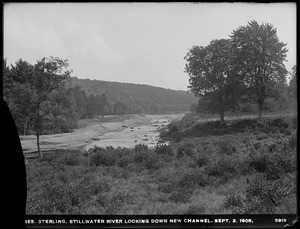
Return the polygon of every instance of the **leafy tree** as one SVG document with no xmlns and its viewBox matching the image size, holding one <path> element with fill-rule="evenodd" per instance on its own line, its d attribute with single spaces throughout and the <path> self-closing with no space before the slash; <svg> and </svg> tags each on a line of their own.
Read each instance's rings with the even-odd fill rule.
<svg viewBox="0 0 300 229">
<path fill-rule="evenodd" d="M 67 60 L 63 60 L 59 58 L 49 57 L 51 58 L 45 58 L 38 60 L 34 67 L 34 70 L 32 76 L 32 84 L 34 92 L 34 100 L 32 105 L 33 119 L 34 127 L 37 138 L 37 148 L 41 159 L 42 157 L 40 146 L 39 138 L 43 131 L 44 125 L 43 125 L 46 118 L 43 116 L 55 108 L 54 104 L 49 99 L 49 95 L 55 90 L 59 90 L 64 87 L 67 77 L 69 77 L 71 72 L 68 68 L 69 66 Z"/>
<path fill-rule="evenodd" d="M 127 112 L 127 107 L 126 103 L 122 101 L 117 101 L 119 102 L 115 103 L 114 108 L 114 113 L 120 115 L 126 114 Z"/>
<path fill-rule="evenodd" d="M 292 100 L 296 102 L 297 100 L 297 71 L 296 64 L 292 69 L 291 75 L 291 79 L 289 83 L 289 95 L 291 99 Z"/>
<path fill-rule="evenodd" d="M 69 98 L 73 98 L 74 100 L 73 102 L 75 107 L 78 118 L 84 118 L 86 115 L 87 104 L 87 100 L 85 92 L 78 86 L 76 86 L 67 89 L 67 95 Z"/>
<path fill-rule="evenodd" d="M 231 39 L 234 60 L 236 72 L 243 78 L 246 88 L 245 92 L 249 100 L 257 102 L 258 108 L 258 116 L 260 120 L 262 118 L 264 103 L 266 98 L 277 98 L 281 95 L 286 81 L 285 78 L 287 71 L 283 63 L 285 61 L 287 50 L 284 43 L 279 41 L 276 30 L 270 23 L 262 23 L 260 26 L 255 20 L 251 20 L 246 26 L 242 26 L 232 32 Z"/>
<path fill-rule="evenodd" d="M 242 86 L 235 75 L 233 69 L 231 62 L 232 60 L 231 45 L 229 40 L 225 39 L 211 41 L 209 45 L 205 47 L 203 46 L 193 46 L 184 58 L 187 62 L 185 67 L 185 71 L 189 76 L 189 88 L 196 96 L 200 98 L 199 104 L 203 110 L 208 110 L 220 114 L 220 123 L 223 124 L 225 111 L 232 109 L 236 109 L 238 105 L 238 95 L 241 91 Z"/>
<path fill-rule="evenodd" d="M 105 93 L 101 93 L 103 94 L 100 96 L 100 114 L 103 116 L 108 113 L 108 108 L 106 107 L 110 104 L 109 103 L 108 99 Z"/>
<path fill-rule="evenodd" d="M 96 115 L 97 100 L 96 96 L 94 94 L 90 94 L 87 99 L 87 116 L 90 118 L 94 117 L 95 113 Z"/>
<path fill-rule="evenodd" d="M 27 62 L 19 59 L 13 67 L 12 65 L 10 69 L 6 64 L 6 60 L 4 60 L 3 65 L 3 70 L 4 98 L 7 102 L 12 114 L 19 132 L 22 125 L 24 135 L 26 134 L 25 130 L 31 119 L 32 118 L 31 111 L 33 99 L 33 89 L 30 83 L 30 78 L 33 73 L 33 66 Z"/>
</svg>

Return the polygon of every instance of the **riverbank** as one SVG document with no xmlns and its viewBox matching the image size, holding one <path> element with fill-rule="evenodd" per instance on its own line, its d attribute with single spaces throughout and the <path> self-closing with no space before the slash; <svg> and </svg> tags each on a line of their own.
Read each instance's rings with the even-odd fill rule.
<svg viewBox="0 0 300 229">
<path fill-rule="evenodd" d="M 44 135 L 40 137 L 40 145 L 43 152 L 45 153 L 58 150 L 78 150 L 83 151 L 89 149 L 95 145 L 104 147 L 109 146 L 120 147 L 132 147 L 137 144 L 142 143 L 149 145 L 154 145 L 158 139 L 158 129 L 172 121 L 181 119 L 185 114 L 181 113 L 179 114 L 142 115 L 107 116 L 103 118 L 86 119 L 80 120 L 78 124 L 78 128 L 71 133 L 67 133 L 48 135 Z M 37 151 L 36 140 L 36 136 L 32 135 L 20 136 L 23 151 L 26 157 L 35 157 Z"/>
</svg>

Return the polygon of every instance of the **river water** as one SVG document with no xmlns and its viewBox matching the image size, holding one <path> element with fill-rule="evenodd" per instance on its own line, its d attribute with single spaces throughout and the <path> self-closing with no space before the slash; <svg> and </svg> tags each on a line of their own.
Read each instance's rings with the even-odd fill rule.
<svg viewBox="0 0 300 229">
<path fill-rule="evenodd" d="M 107 123 L 100 124 L 104 128 L 115 128 L 114 131 L 103 134 L 95 138 L 89 143 L 85 147 L 85 151 L 95 146 L 102 147 L 112 146 L 115 147 L 124 147 L 131 148 L 138 144 L 143 144 L 149 147 L 156 147 L 157 143 L 161 143 L 161 139 L 159 137 L 159 130 L 165 127 L 172 121 L 181 119 L 185 114 L 167 114 L 163 115 L 147 115 L 141 116 L 137 115 L 127 120 L 121 122 Z M 168 144 L 168 142 L 164 142 L 164 144 Z"/>
</svg>

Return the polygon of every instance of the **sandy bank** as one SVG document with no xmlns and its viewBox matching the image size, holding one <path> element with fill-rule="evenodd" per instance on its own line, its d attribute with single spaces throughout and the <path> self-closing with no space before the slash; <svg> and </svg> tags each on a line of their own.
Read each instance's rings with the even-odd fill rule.
<svg viewBox="0 0 300 229">
<path fill-rule="evenodd" d="M 44 135 L 40 137 L 41 148 L 44 152 L 62 149 L 69 149 L 73 150 L 75 149 L 86 150 L 95 145 L 105 147 L 110 145 L 116 147 L 120 146 L 123 147 L 130 147 L 140 143 L 146 144 L 150 146 L 155 145 L 158 138 L 158 129 L 166 125 L 171 121 L 181 119 L 185 114 L 166 114 L 164 115 L 133 115 L 108 117 L 96 119 L 80 120 L 78 129 L 71 133 L 67 133 L 50 135 Z M 28 155 L 37 151 L 36 138 L 34 135 L 20 136 L 23 152 Z"/>
</svg>

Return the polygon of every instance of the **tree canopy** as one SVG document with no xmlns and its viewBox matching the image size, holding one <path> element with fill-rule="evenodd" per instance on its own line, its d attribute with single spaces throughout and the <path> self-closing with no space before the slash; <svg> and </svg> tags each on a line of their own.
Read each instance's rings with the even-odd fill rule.
<svg viewBox="0 0 300 229">
<path fill-rule="evenodd" d="M 259 118 L 261 118 L 265 99 L 270 97 L 277 98 L 281 94 L 285 84 L 286 84 L 286 78 L 287 71 L 283 62 L 286 60 L 287 49 L 285 48 L 286 44 L 279 41 L 276 30 L 270 23 L 262 23 L 260 26 L 255 20 L 249 22 L 247 26 L 242 26 L 232 32 L 231 39 L 232 46 L 235 60 L 235 64 L 238 70 L 237 73 L 244 79 L 244 84 L 247 88 L 247 97 L 251 100 L 256 102 L 258 106 Z"/>
<path fill-rule="evenodd" d="M 189 51 L 185 57 L 186 62 L 185 71 L 189 76 L 189 88 L 199 99 L 199 105 L 202 110 L 208 110 L 219 113 L 221 122 L 224 122 L 224 112 L 230 110 L 236 110 L 242 108 L 244 104 L 256 102 L 258 109 L 258 117 L 261 119 L 266 98 L 272 98 L 279 99 L 286 87 L 286 77 L 287 71 L 284 64 L 288 50 L 285 48 L 286 44 L 279 41 L 276 30 L 271 24 L 267 23 L 258 24 L 255 20 L 249 22 L 247 26 L 241 26 L 230 35 L 230 39 L 226 39 L 212 40 L 208 46 L 193 46 Z"/>
<path fill-rule="evenodd" d="M 189 76 L 189 88 L 194 94 L 200 98 L 199 103 L 203 110 L 209 110 L 220 114 L 220 120 L 222 124 L 224 121 L 224 112 L 230 110 L 234 110 L 237 108 L 239 95 L 241 91 L 242 86 L 236 77 L 232 63 L 231 41 L 227 39 L 212 40 L 209 45 L 205 47 L 201 46 L 196 46 L 192 47 L 185 57 L 186 62 L 185 71 Z"/>
</svg>

